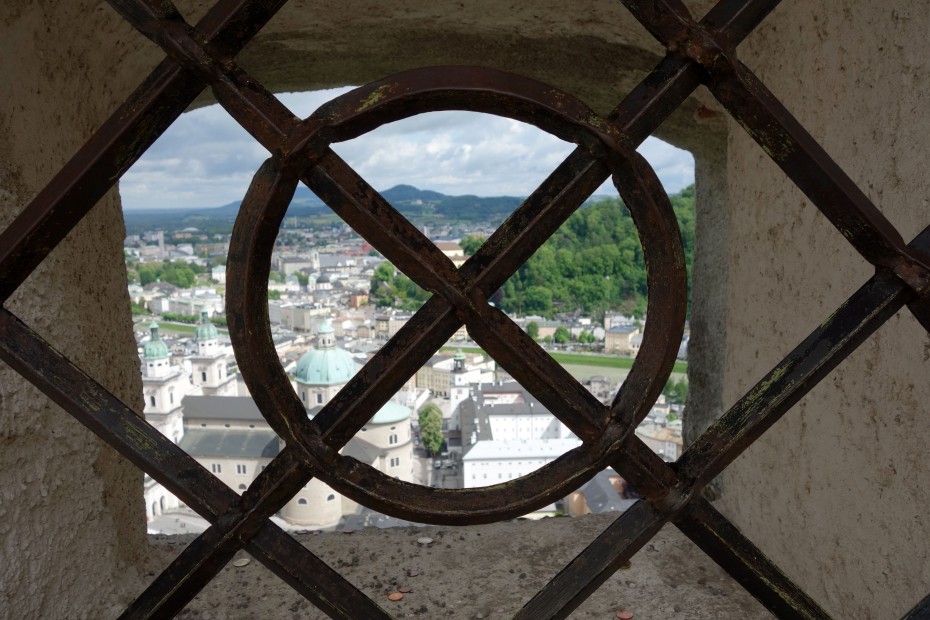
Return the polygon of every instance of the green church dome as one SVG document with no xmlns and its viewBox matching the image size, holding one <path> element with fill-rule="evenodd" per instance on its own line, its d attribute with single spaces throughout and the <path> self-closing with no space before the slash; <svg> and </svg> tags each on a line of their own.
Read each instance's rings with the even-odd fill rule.
<svg viewBox="0 0 930 620">
<path fill-rule="evenodd" d="M 298 362 L 295 373 L 295 378 L 298 382 L 310 385 L 325 386 L 345 384 L 357 373 L 357 367 L 352 355 L 343 349 L 335 346 L 332 327 L 329 321 L 325 320 L 317 332 L 319 340 L 318 347 L 309 351 L 302 356 Z"/>
<path fill-rule="evenodd" d="M 347 383 L 356 373 L 357 368 L 354 360 L 348 352 L 340 348 L 334 348 L 311 349 L 301 357 L 296 367 L 295 378 L 298 382 L 311 385 L 334 385 Z"/>
<path fill-rule="evenodd" d="M 197 327 L 195 336 L 197 341 L 202 341 L 219 338 L 216 326 L 210 321 L 207 315 L 207 310 L 203 309 L 201 312 L 201 320 Z"/>
<path fill-rule="evenodd" d="M 154 359 L 167 358 L 169 354 L 168 348 L 165 342 L 161 338 L 158 331 L 159 327 L 156 322 L 152 322 L 149 327 L 151 336 L 150 340 L 144 346 L 144 359 Z"/>
<path fill-rule="evenodd" d="M 411 414 L 411 409 L 393 401 L 388 401 L 375 415 L 370 421 L 371 424 L 387 424 L 400 422 L 409 418 Z"/>
</svg>

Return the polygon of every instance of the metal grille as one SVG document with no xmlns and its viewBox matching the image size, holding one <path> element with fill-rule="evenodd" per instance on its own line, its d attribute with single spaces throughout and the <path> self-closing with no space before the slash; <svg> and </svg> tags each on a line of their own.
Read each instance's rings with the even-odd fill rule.
<svg viewBox="0 0 930 620">
<path fill-rule="evenodd" d="M 775 614 L 793 617 L 827 617 L 824 611 L 702 497 L 701 490 L 874 331 L 907 304 L 924 327 L 930 329 L 930 228 L 908 245 L 886 219 L 735 54 L 735 48 L 779 2 L 775 0 L 721 0 L 700 22 L 678 0 L 622 1 L 668 54 L 607 118 L 600 117 L 570 95 L 534 81 L 488 69 L 443 66 L 406 72 L 352 91 L 300 121 L 233 60 L 286 0 L 222 0 L 194 27 L 166 0 L 109 0 L 126 20 L 165 51 L 166 58 L 0 236 L 0 303 L 9 296 L 119 178 L 205 87 L 272 156 L 258 171 L 241 207 L 230 249 L 229 326 L 241 370 L 259 407 L 288 445 L 240 497 L 42 339 L 7 308 L 0 308 L 0 358 L 212 524 L 128 608 L 124 617 L 163 617 L 178 612 L 241 549 L 245 549 L 331 617 L 388 618 L 380 607 L 268 519 L 314 476 L 364 505 L 403 518 L 429 523 L 472 524 L 511 518 L 562 497 L 606 466 L 612 466 L 644 496 L 525 604 L 516 618 L 564 618 L 670 521 Z M 666 194 L 634 148 L 700 85 L 704 85 L 876 270 L 876 274 L 690 446 L 676 464 L 664 463 L 632 431 L 650 409 L 670 373 L 685 319 L 685 271 L 678 231 Z M 486 351 L 583 440 L 582 446 L 521 480 L 482 489 L 440 490 L 399 482 L 337 452 L 463 323 Z M 371 244 L 433 296 L 409 322 L 312 421 L 288 384 L 271 344 L 266 291 L 273 239 L 298 181 L 306 184 Z M 579 146 L 459 270 L 328 147 L 387 122 L 422 112 L 447 109 L 482 111 L 529 122 Z M 641 353 L 613 404 L 601 405 L 487 298 L 611 175 L 640 232 L 649 276 L 648 324 Z M 930 603 L 922 602 L 911 613 L 924 614 Z"/>
</svg>

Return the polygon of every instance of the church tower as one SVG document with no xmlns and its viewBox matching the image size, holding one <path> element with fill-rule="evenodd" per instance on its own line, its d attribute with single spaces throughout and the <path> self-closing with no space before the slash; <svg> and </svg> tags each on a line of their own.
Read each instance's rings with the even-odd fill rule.
<svg viewBox="0 0 930 620">
<path fill-rule="evenodd" d="M 210 320 L 206 309 L 202 309 L 201 318 L 195 333 L 195 354 L 190 357 L 191 367 L 191 377 L 193 384 L 200 387 L 204 395 L 219 396 L 233 396 L 237 395 L 236 385 L 233 377 L 227 376 L 226 361 L 226 355 L 220 346 L 217 328 Z"/>
<path fill-rule="evenodd" d="M 465 357 L 461 350 L 457 350 L 453 359 L 453 367 L 450 384 L 450 411 L 453 413 L 449 423 L 449 430 L 459 430 L 459 424 L 458 418 L 455 413 L 459 404 L 469 398 L 470 390 L 470 382 L 471 374 L 466 372 L 465 361 Z"/>
<path fill-rule="evenodd" d="M 190 385 L 180 368 L 170 364 L 170 355 L 167 345 L 160 336 L 158 324 L 154 322 L 149 325 L 150 337 L 143 347 L 143 369 L 142 378 L 145 403 L 144 413 L 146 420 L 164 435 L 177 444 L 183 435 L 183 425 L 181 400 L 190 390 Z"/>
</svg>

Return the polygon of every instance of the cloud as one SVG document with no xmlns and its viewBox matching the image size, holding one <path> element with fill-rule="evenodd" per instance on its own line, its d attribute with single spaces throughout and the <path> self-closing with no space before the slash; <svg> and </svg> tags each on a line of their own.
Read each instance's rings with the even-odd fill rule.
<svg viewBox="0 0 930 620">
<path fill-rule="evenodd" d="M 380 127 L 357 139 L 333 145 L 333 149 L 377 189 L 386 189 L 400 183 L 453 195 L 529 195 L 575 147 L 533 127 L 505 118 L 470 112 L 441 112 L 420 115 Z M 243 130 L 220 106 L 211 106 L 184 114 L 123 177 L 119 186 L 125 208 L 213 207 L 241 200 L 256 170 L 270 154 Z M 668 192 L 674 192 L 693 182 L 694 159 L 686 152 L 651 138 L 638 149 L 653 167 Z M 319 105 L 349 89 L 279 95 L 282 102 L 300 117 L 309 116 Z M 615 190 L 609 181 L 594 193 L 615 194 Z"/>
</svg>

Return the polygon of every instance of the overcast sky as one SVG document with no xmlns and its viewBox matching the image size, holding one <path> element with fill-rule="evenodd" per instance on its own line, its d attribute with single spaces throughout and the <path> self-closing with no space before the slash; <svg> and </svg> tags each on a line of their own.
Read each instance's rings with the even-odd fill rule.
<svg viewBox="0 0 930 620">
<path fill-rule="evenodd" d="M 573 146 L 533 127 L 508 119 L 469 112 L 446 112 L 421 115 L 382 127 L 355 140 L 333 145 L 334 150 L 379 191 L 402 183 L 451 195 L 473 194 L 481 196 L 527 196 L 567 156 Z M 255 171 L 270 154 L 253 139 L 218 105 L 184 113 L 122 179 L 119 186 L 124 208 L 191 208 L 216 207 L 241 200 Z M 639 149 L 656 171 L 669 194 L 693 183 L 694 165 L 692 155 L 651 137 Z M 278 96 L 298 117 L 307 117 L 322 103 L 348 90 L 344 89 L 286 94 Z M 595 193 L 614 194 L 615 190 L 606 184 Z"/>
</svg>

